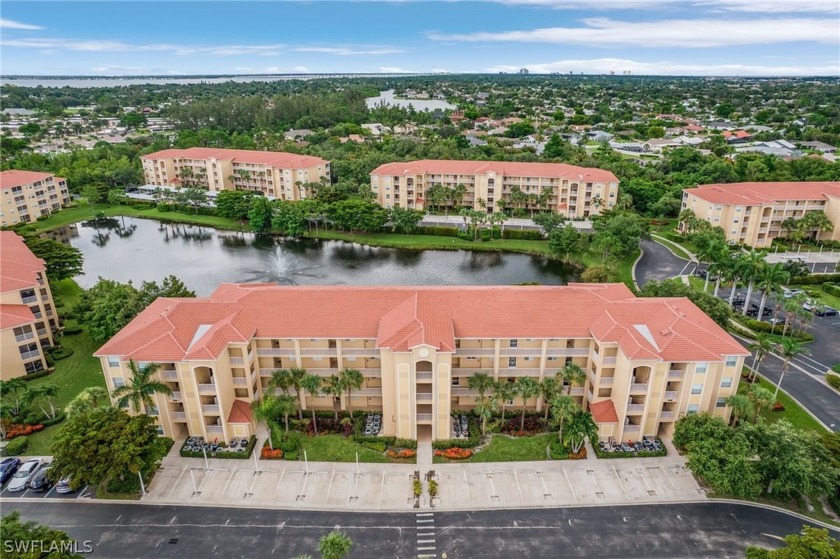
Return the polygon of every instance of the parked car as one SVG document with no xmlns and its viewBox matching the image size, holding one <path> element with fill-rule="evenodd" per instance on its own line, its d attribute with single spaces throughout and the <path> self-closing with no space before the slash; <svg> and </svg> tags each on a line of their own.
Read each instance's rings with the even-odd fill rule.
<svg viewBox="0 0 840 559">
<path fill-rule="evenodd" d="M 749 308 L 746 312 L 747 316 L 755 317 L 758 316 L 759 309 L 759 305 L 755 303 L 751 303 Z M 770 316 L 772 313 L 772 308 L 765 306 L 763 310 L 762 316 Z"/>
<path fill-rule="evenodd" d="M 803 290 L 799 289 L 786 289 L 783 294 L 783 298 L 786 299 L 791 299 L 797 296 L 805 293 Z"/>
<path fill-rule="evenodd" d="M 811 300 L 810 299 L 803 303 L 802 308 L 805 310 L 809 311 L 813 311 L 817 309 L 818 305 L 817 301 Z"/>
<path fill-rule="evenodd" d="M 33 476 L 29 484 L 29 488 L 33 491 L 39 492 L 44 491 L 48 491 L 52 486 L 52 482 L 47 478 L 48 472 L 50 468 L 50 464 L 46 464 Z"/>
<path fill-rule="evenodd" d="M 3 460 L 0 464 L 0 485 L 4 484 L 7 481 L 17 472 L 22 462 L 18 457 L 11 457 Z"/>
<path fill-rule="evenodd" d="M 55 492 L 61 494 L 65 494 L 77 491 L 71 488 L 70 481 L 70 477 L 66 477 L 59 480 L 55 487 Z"/>
<path fill-rule="evenodd" d="M 706 269 L 701 269 L 696 272 L 696 275 L 705 280 L 709 275 L 709 271 Z M 711 275 L 708 279 L 711 281 L 715 281 L 717 280 L 717 276 L 713 275 Z"/>
<path fill-rule="evenodd" d="M 11 492 L 23 491 L 28 488 L 31 481 L 41 468 L 42 467 L 42 463 L 40 459 L 33 459 L 23 463 L 13 477 L 7 488 Z"/>
<path fill-rule="evenodd" d="M 838 316 L 838 310 L 834 308 L 826 306 L 821 306 L 814 310 L 814 313 L 818 316 L 822 317 L 829 316 Z"/>
</svg>

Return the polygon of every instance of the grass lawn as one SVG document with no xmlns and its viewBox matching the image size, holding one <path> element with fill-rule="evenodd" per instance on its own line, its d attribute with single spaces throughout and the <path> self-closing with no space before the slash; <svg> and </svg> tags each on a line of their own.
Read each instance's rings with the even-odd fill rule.
<svg viewBox="0 0 840 559">
<path fill-rule="evenodd" d="M 799 285 L 790 285 L 789 288 L 794 289 L 804 289 L 817 293 L 816 297 L 808 297 L 812 299 L 817 299 L 820 303 L 834 308 L 840 310 L 840 297 L 828 294 L 823 291 L 820 285 L 807 285 L 803 286 Z"/>
<path fill-rule="evenodd" d="M 56 384 L 60 389 L 55 402 L 57 408 L 63 408 L 83 389 L 92 386 L 106 387 L 98 359 L 91 355 L 100 345 L 92 340 L 84 330 L 81 334 L 61 337 L 59 341 L 63 347 L 73 349 L 74 353 L 68 358 L 56 361 L 54 372 L 48 376 L 30 381 L 29 385 Z M 71 279 L 51 284 L 54 300 L 64 302 L 64 306 L 60 311 L 69 310 L 75 305 L 81 294 L 81 288 Z M 30 444 L 25 454 L 32 455 L 49 454 L 49 444 L 61 425 L 61 423 L 29 436 Z"/>
<path fill-rule="evenodd" d="M 679 257 L 690 260 L 689 249 L 678 243 L 667 239 L 663 237 L 658 236 L 654 237 L 654 241 L 668 248 L 673 252 Z"/>
<path fill-rule="evenodd" d="M 552 437 L 557 437 L 556 433 L 546 433 L 534 436 L 513 438 L 500 435 L 494 436 L 488 445 L 468 459 L 451 461 L 440 457 L 434 457 L 434 463 L 465 462 L 472 462 L 476 463 L 491 462 L 532 461 L 541 461 L 547 459 L 546 448 Z"/>
<path fill-rule="evenodd" d="M 814 419 L 801 407 L 781 390 L 778 395 L 778 401 L 784 405 L 785 409 L 783 412 L 777 412 L 770 409 L 762 410 L 761 415 L 766 421 L 770 423 L 785 419 L 789 421 L 795 428 L 803 430 L 810 430 L 815 431 L 820 434 L 829 432 Z M 775 386 L 760 376 L 757 383 L 768 390 L 775 391 Z M 745 394 L 750 384 L 741 380 L 738 389 L 738 393 Z"/>
<path fill-rule="evenodd" d="M 303 457 L 303 451 L 306 451 L 307 461 L 356 462 L 356 453 L 358 452 L 360 462 L 375 463 L 387 463 L 391 461 L 383 454 L 367 448 L 342 435 L 330 434 L 310 437 L 300 433 L 290 431 L 289 436 L 299 442 L 301 446 L 301 461 Z"/>
</svg>

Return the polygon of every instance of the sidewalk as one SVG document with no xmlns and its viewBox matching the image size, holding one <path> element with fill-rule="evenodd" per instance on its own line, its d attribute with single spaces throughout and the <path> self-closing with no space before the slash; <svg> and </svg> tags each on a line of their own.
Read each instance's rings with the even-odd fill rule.
<svg viewBox="0 0 840 559">
<path fill-rule="evenodd" d="M 149 486 L 144 502 L 157 503 L 319 510 L 408 511 L 414 509 L 412 475 L 419 470 L 422 480 L 431 469 L 440 488 L 436 510 L 468 510 L 697 501 L 706 500 L 705 495 L 685 466 L 685 460 L 669 445 L 669 455 L 661 458 L 599 459 L 566 461 L 442 464 L 427 466 L 416 464 L 372 464 L 270 461 L 260 460 L 257 474 L 254 460 L 208 459 L 210 470 L 205 470 L 204 458 L 182 458 L 177 454 L 177 443 Z M 431 508 L 425 485 L 419 508 Z"/>
</svg>

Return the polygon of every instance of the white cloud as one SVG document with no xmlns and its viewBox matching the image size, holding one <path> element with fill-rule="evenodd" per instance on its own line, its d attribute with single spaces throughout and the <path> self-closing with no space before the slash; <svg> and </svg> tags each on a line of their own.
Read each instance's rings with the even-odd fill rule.
<svg viewBox="0 0 840 559">
<path fill-rule="evenodd" d="M 300 65 L 289 68 L 284 68 L 277 66 L 271 66 L 263 68 L 261 73 L 272 74 L 278 74 L 301 73 L 310 73 L 310 70 L 306 67 Z"/>
<path fill-rule="evenodd" d="M 15 21 L 6 19 L 0 18 L 0 29 L 6 29 L 29 30 L 41 30 L 45 28 L 39 26 Z"/>
<path fill-rule="evenodd" d="M 342 56 L 365 55 L 382 55 L 402 53 L 407 51 L 397 48 L 385 47 L 297 47 L 291 50 L 298 52 L 305 52 L 329 54 Z"/>
<path fill-rule="evenodd" d="M 788 13 L 799 12 L 822 13 L 840 13 L 840 3 L 836 0 L 695 0 L 696 6 L 716 8 L 732 11 L 767 13 Z"/>
<path fill-rule="evenodd" d="M 670 61 L 644 62 L 618 58 L 600 58 L 598 59 L 576 59 L 524 65 L 532 73 L 561 73 L 608 74 L 613 71 L 618 76 L 629 70 L 633 75 L 679 75 L 702 76 L 793 76 L 838 75 L 838 64 L 806 66 L 778 66 L 735 64 L 694 64 Z M 486 69 L 487 72 L 517 72 L 523 65 L 499 65 Z"/>
<path fill-rule="evenodd" d="M 397 67 L 379 66 L 378 71 L 384 73 L 392 73 L 396 74 L 401 73 L 406 73 L 408 74 L 413 73 L 417 73 L 418 72 Z"/>
<path fill-rule="evenodd" d="M 96 73 L 119 74 L 137 74 L 142 72 L 144 68 L 131 66 L 111 65 L 92 67 L 90 70 Z"/>
<path fill-rule="evenodd" d="M 557 9 L 582 10 L 644 9 L 659 8 L 666 4 L 672 3 L 678 0 L 567 0 L 491 0 L 498 3 L 515 6 L 527 6 L 544 7 Z"/>
<path fill-rule="evenodd" d="M 443 34 L 435 32 L 429 34 L 430 39 L 441 41 L 484 42 L 521 42 L 586 45 L 591 46 L 619 46 L 695 48 L 780 43 L 800 41 L 833 44 L 840 42 L 840 32 L 837 21 L 829 18 L 821 19 L 798 18 L 742 20 L 701 19 L 695 20 L 670 20 L 635 22 L 617 21 L 606 18 L 590 18 L 582 20 L 585 27 L 557 27 L 528 30 L 499 32 L 480 32 L 460 34 Z"/>
</svg>

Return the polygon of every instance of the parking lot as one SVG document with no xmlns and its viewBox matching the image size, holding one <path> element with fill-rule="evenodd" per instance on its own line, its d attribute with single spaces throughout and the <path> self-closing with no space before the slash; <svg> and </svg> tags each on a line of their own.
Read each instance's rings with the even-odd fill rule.
<svg viewBox="0 0 840 559">
<path fill-rule="evenodd" d="M 55 485 L 53 485 L 46 491 L 34 491 L 30 489 L 13 492 L 8 490 L 9 485 L 11 480 L 7 480 L 0 489 L 0 499 L 5 498 L 14 498 L 37 499 L 49 498 L 68 499 L 84 499 L 93 497 L 93 492 L 90 488 L 86 486 L 74 492 L 62 494 L 55 491 Z M 46 463 L 50 461 L 50 457 L 31 457 L 26 456 L 20 457 L 23 462 L 34 459 L 40 459 Z"/>
</svg>

